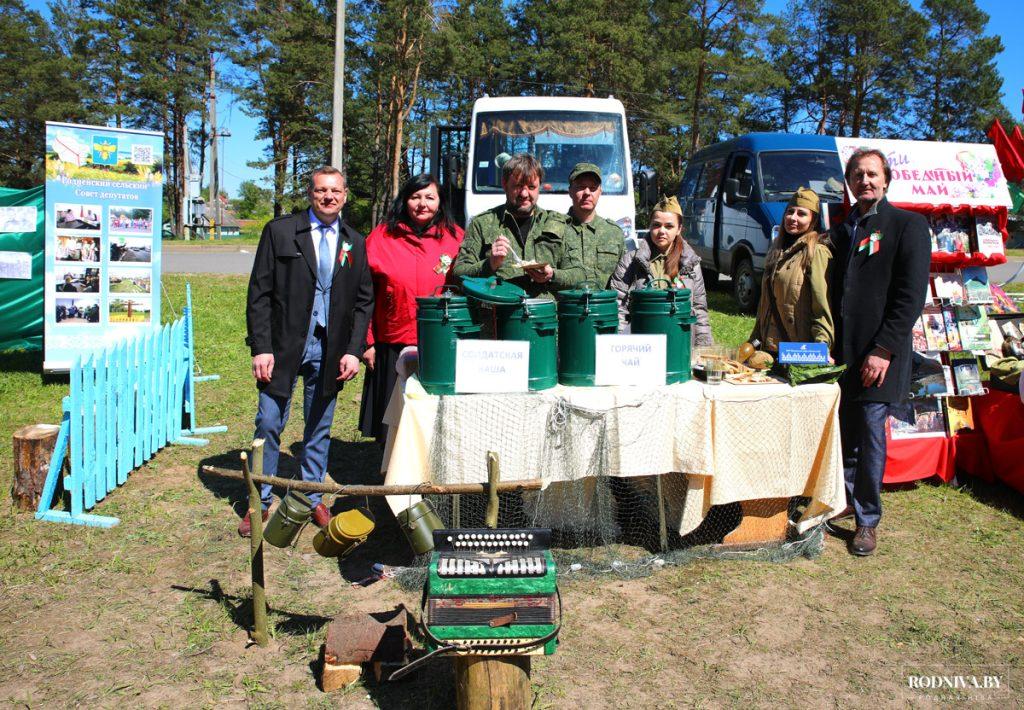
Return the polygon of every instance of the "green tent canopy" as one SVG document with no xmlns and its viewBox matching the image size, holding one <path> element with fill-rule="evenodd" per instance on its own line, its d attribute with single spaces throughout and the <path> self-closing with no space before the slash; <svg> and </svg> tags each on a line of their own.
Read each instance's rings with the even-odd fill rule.
<svg viewBox="0 0 1024 710">
<path fill-rule="evenodd" d="M 42 350 L 44 305 L 44 188 L 41 186 L 26 190 L 0 188 L 0 207 L 15 206 L 36 206 L 36 227 L 34 232 L 0 232 L 0 252 L 28 252 L 31 256 L 32 270 L 30 279 L 18 279 L 0 278 L 0 300 L 3 316 L 0 320 L 0 352 L 12 350 Z"/>
</svg>

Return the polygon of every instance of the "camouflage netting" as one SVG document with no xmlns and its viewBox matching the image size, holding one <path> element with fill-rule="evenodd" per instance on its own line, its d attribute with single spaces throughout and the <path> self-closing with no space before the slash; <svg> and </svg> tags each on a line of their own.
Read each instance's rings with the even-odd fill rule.
<svg viewBox="0 0 1024 710">
<path fill-rule="evenodd" d="M 724 558 L 782 562 L 801 557 L 815 558 L 824 546 L 820 525 L 799 536 L 790 524 L 785 540 L 736 542 L 732 536 L 743 516 L 797 520 L 809 498 L 778 498 L 712 506 L 696 529 L 688 529 L 682 522 L 688 494 L 701 497 L 702 491 L 691 491 L 687 474 L 670 472 L 662 475 L 609 476 L 609 458 L 629 450 L 629 461 L 613 461 L 615 470 L 656 471 L 666 454 L 642 442 L 671 439 L 681 425 L 664 395 L 654 392 L 645 398 L 607 409 L 589 409 L 560 400 L 546 409 L 539 409 L 524 397 L 441 397 L 430 449 L 431 467 L 437 484 L 467 480 L 465 448 L 487 439 L 487 449 L 499 452 L 503 481 L 524 478 L 520 471 L 543 471 L 555 479 L 543 490 L 500 494 L 499 528 L 543 527 L 553 529 L 552 546 L 562 579 L 578 575 L 613 575 L 624 578 L 643 577 L 666 565 L 677 565 L 701 558 Z M 480 495 L 430 496 L 430 500 L 447 527 L 484 528 L 486 497 Z M 428 555 L 398 575 L 399 584 L 410 589 L 423 586 Z M 618 418 L 628 408 L 630 421 L 641 424 L 626 426 Z M 470 457 L 484 467 L 485 452 L 474 452 Z M 770 462 L 764 463 L 764 477 L 775 475 Z M 756 422 L 770 430 L 777 422 Z M 530 435 L 542 427 L 545 436 Z"/>
</svg>

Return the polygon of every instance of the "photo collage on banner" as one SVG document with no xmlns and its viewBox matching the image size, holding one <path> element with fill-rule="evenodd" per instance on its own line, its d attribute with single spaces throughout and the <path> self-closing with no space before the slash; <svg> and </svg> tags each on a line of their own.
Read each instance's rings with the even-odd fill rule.
<svg viewBox="0 0 1024 710">
<path fill-rule="evenodd" d="M 163 174 L 163 137 L 160 133 L 47 122 L 46 127 L 46 224 L 44 370 L 68 370 L 78 355 L 119 340 L 143 328 L 156 328 L 160 322 L 160 274 Z"/>
</svg>

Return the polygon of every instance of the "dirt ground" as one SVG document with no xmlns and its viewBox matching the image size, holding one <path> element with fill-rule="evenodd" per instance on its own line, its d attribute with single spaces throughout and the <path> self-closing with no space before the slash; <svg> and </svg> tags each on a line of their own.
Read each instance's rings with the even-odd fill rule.
<svg viewBox="0 0 1024 710">
<path fill-rule="evenodd" d="M 829 538 L 820 557 L 783 563 L 717 559 L 667 567 L 641 579 L 560 575 L 566 617 L 558 653 L 532 662 L 535 708 L 787 707 L 816 708 L 877 707 L 1022 706 L 1024 682 L 1024 504 L 1019 494 L 1002 487 L 972 483 L 962 486 L 921 484 L 885 492 L 879 553 L 864 559 L 849 557 L 841 541 Z M 242 484 L 199 475 L 200 465 L 238 467 L 238 453 L 251 440 L 255 395 L 241 342 L 245 324 L 232 320 L 196 330 L 206 371 L 222 374 L 219 382 L 199 384 L 200 424 L 227 423 L 229 433 L 213 435 L 207 448 L 167 446 L 96 507 L 95 512 L 120 518 L 120 525 L 105 530 L 37 522 L 28 513 L 12 512 L 0 517 L 0 705 L 15 707 L 318 707 L 449 708 L 455 704 L 450 661 L 439 660 L 403 681 L 380 686 L 368 681 L 327 695 L 317 688 L 318 655 L 330 618 L 343 612 L 388 610 L 401 603 L 416 611 L 419 593 L 402 591 L 392 580 L 354 588 L 373 562 L 408 565 L 412 556 L 387 509 L 373 502 L 379 526 L 371 539 L 341 564 L 315 555 L 308 528 L 294 550 L 266 550 L 272 641 L 266 648 L 249 645 L 248 543 L 236 535 Z M 38 364 L 24 363 L 0 373 L 0 488 L 10 489 L 10 433 L 22 424 L 53 420 L 65 384 L 38 385 Z M 353 482 L 378 481 L 379 448 L 355 432 L 358 384 L 341 393 L 329 463 L 335 477 Z M 240 312 L 245 283 L 212 280 L 194 289 L 199 313 L 219 302 Z M 1000 688 L 912 688 L 921 676 L 964 680 L 998 678 Z M 302 417 L 294 417 L 287 431 L 283 471 L 293 471 Z M 335 512 L 358 501 L 337 501 Z"/>
<path fill-rule="evenodd" d="M 886 493 L 887 519 L 877 557 L 850 558 L 839 541 L 830 539 L 820 558 L 786 563 L 709 560 L 664 569 L 643 579 L 621 580 L 612 577 L 564 578 L 565 626 L 557 654 L 533 662 L 536 707 L 697 707 L 791 705 L 814 707 L 961 703 L 1019 705 L 1024 624 L 1019 500 L 1006 509 L 1004 489 L 958 489 L 927 485 Z M 402 603 L 415 610 L 418 598 L 389 581 L 353 588 L 373 561 L 406 565 L 411 557 L 384 509 L 373 506 L 383 524 L 371 541 L 341 565 L 313 553 L 308 529 L 295 550 L 268 549 L 266 560 L 273 639 L 267 648 L 249 645 L 247 544 L 235 534 L 240 485 L 197 476 L 195 467 L 176 463 L 180 449 L 165 449 L 99 508 L 123 521 L 106 531 L 38 523 L 23 515 L 7 516 L 0 525 L 3 577 L 0 601 L 0 702 L 17 706 L 268 707 L 453 707 L 451 664 L 441 660 L 405 681 L 378 686 L 370 682 L 327 695 L 316 689 L 317 656 L 331 616 L 352 610 L 381 611 Z M 999 676 L 1008 690 L 939 693 L 908 688 L 908 675 L 915 674 Z M 375 444 L 335 445 L 331 459 L 338 467 L 365 471 L 376 455 Z M 204 460 L 226 466 L 237 454 L 230 452 Z"/>
</svg>

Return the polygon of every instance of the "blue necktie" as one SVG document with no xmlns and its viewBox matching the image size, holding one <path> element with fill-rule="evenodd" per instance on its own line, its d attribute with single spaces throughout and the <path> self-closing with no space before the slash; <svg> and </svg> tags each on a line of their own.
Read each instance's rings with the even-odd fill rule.
<svg viewBox="0 0 1024 710">
<path fill-rule="evenodd" d="M 332 226 L 320 224 L 321 236 L 318 259 L 319 303 L 316 317 L 318 325 L 326 328 L 328 305 L 326 299 L 326 294 L 329 287 L 332 274 L 332 263 L 330 246 L 326 235 L 332 230 Z"/>
</svg>

